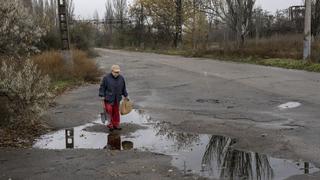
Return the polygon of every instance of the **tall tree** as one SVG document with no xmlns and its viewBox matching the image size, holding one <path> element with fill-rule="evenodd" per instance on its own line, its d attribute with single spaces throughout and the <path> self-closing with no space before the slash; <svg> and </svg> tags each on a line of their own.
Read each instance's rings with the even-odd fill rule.
<svg viewBox="0 0 320 180">
<path fill-rule="evenodd" d="M 105 35 L 106 39 L 104 40 L 106 40 L 106 44 L 109 45 L 112 43 L 113 31 L 113 26 L 112 22 L 114 21 L 114 12 L 113 5 L 111 0 L 107 0 L 105 7 L 106 10 L 104 19 L 105 23 L 105 29 L 106 33 Z"/>
<path fill-rule="evenodd" d="M 72 0 L 68 0 L 66 1 L 67 3 L 67 9 L 68 13 L 67 15 L 69 19 L 69 23 L 72 23 L 74 19 L 75 13 L 74 14 L 75 8 L 74 1 Z"/>
<path fill-rule="evenodd" d="M 183 8 L 182 1 L 183 0 L 175 0 L 176 12 L 176 22 L 175 20 L 176 27 L 175 32 L 176 30 L 175 34 L 175 38 L 174 43 L 176 48 L 177 48 L 181 47 L 182 41 L 182 24 L 183 18 L 183 14 L 182 10 L 183 12 L 182 6 Z"/>
<path fill-rule="evenodd" d="M 145 20 L 146 18 L 145 9 L 141 0 L 137 0 L 131 7 L 129 11 L 130 15 L 130 17 L 133 21 L 135 26 L 133 29 L 134 32 L 133 33 L 135 37 L 133 38 L 135 42 L 136 42 L 138 46 L 143 48 L 144 47 L 145 33 Z"/>
<path fill-rule="evenodd" d="M 113 2 L 114 14 L 115 18 L 118 22 L 119 20 L 119 25 L 117 26 L 118 32 L 118 38 L 120 47 L 124 47 L 125 30 L 125 26 L 127 15 L 127 1 L 125 0 L 116 0 Z"/>
<path fill-rule="evenodd" d="M 313 0 L 312 5 L 313 6 L 312 13 L 312 32 L 313 36 L 317 37 L 320 33 L 320 0 Z"/>
<path fill-rule="evenodd" d="M 172 44 L 172 46 L 176 46 L 175 41 L 177 33 L 177 27 L 176 29 L 177 24 L 176 22 L 177 18 L 176 14 L 177 10 L 176 5 L 176 0 L 141 0 L 145 9 L 146 13 L 146 20 L 149 24 L 150 22 L 149 30 L 153 35 L 153 46 L 158 48 L 159 44 L 164 44 L 168 45 L 168 43 Z"/>
<path fill-rule="evenodd" d="M 201 8 L 199 1 L 193 0 L 185 0 L 184 3 L 184 13 L 183 32 L 184 36 L 183 41 L 184 45 L 190 46 L 193 50 L 200 49 L 205 49 L 207 44 L 208 38 L 209 32 L 208 34 L 209 28 L 209 21 L 208 17 L 205 12 L 202 11 Z"/>
<path fill-rule="evenodd" d="M 238 47 L 242 47 L 249 32 L 250 23 L 252 23 L 252 18 L 255 2 L 255 0 L 207 0 L 203 5 L 204 9 L 210 13 L 215 15 L 219 17 L 219 20 L 227 24 L 230 29 L 234 32 L 236 40 Z"/>
<path fill-rule="evenodd" d="M 57 1 L 53 0 L 33 0 L 33 12 L 32 14 L 35 22 L 44 30 L 45 30 L 45 35 L 41 37 L 40 48 L 43 49 L 49 49 L 54 48 L 58 49 L 61 46 L 59 38 L 58 22 L 57 9 Z"/>
</svg>

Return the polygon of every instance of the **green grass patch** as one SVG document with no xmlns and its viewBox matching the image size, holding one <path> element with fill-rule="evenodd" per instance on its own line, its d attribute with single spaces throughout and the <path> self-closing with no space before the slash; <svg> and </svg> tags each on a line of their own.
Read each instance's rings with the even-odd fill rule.
<svg viewBox="0 0 320 180">
<path fill-rule="evenodd" d="M 71 80 L 55 80 L 57 81 L 52 81 L 50 87 L 50 91 L 56 96 L 61 94 L 67 90 L 81 85 L 85 83 L 83 81 Z"/>
<path fill-rule="evenodd" d="M 302 70 L 314 72 L 320 72 L 320 64 L 318 63 L 313 63 L 300 60 L 286 59 L 265 59 L 267 60 L 262 60 L 260 64 L 268 66 L 281 67 L 281 68 L 292 69 Z"/>
</svg>

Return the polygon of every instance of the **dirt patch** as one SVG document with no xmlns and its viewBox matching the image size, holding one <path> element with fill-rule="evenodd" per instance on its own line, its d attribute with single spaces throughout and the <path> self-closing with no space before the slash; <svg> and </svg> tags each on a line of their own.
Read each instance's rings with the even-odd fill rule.
<svg viewBox="0 0 320 180">
<path fill-rule="evenodd" d="M 43 134 L 48 132 L 50 129 L 46 126 L 40 123 L 36 123 L 38 124 L 30 125 L 25 125 L 21 124 L 20 126 L 16 127 L 0 127 L 0 147 L 2 148 L 6 147 L 19 148 L 30 148 L 34 142 L 35 138 L 36 138 Z"/>
<path fill-rule="evenodd" d="M 61 179 L 128 179 L 133 180 L 150 179 L 157 180 L 184 179 L 189 180 L 197 178 L 193 176 L 185 177 L 175 168 L 170 166 L 170 157 L 159 154 L 145 152 L 127 151 L 88 150 L 79 150 L 75 151 L 65 150 L 58 151 L 54 150 L 38 150 L 34 149 L 30 150 L 17 150 L 13 151 L 0 149 L 0 173 L 0 179 L 44 179 L 53 180 L 58 178 Z"/>
</svg>

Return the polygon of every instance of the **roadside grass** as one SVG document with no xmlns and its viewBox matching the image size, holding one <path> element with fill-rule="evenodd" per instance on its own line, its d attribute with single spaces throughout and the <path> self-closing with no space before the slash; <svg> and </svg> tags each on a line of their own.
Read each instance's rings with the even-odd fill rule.
<svg viewBox="0 0 320 180">
<path fill-rule="evenodd" d="M 242 48 L 235 48 L 235 42 L 229 41 L 215 43 L 207 46 L 208 48 L 192 50 L 190 44 L 184 44 L 184 49 L 175 49 L 171 48 L 163 49 L 150 49 L 128 48 L 125 50 L 134 51 L 148 52 L 168 55 L 177 55 L 187 57 L 192 57 L 205 58 L 217 60 L 253 64 L 276 67 L 309 71 L 314 72 L 320 72 L 319 66 L 320 58 L 320 38 L 315 38 L 312 44 L 312 50 L 311 61 L 306 62 L 302 60 L 303 38 L 303 34 L 294 34 L 278 35 L 274 35 L 268 38 L 252 39 L 248 39 Z"/>
<path fill-rule="evenodd" d="M 320 63 L 315 63 L 311 61 L 304 61 L 300 59 L 282 58 L 263 58 L 256 56 L 250 56 L 248 57 L 244 56 L 223 54 L 219 52 L 220 53 L 211 52 L 186 50 L 177 50 L 173 49 L 165 50 L 157 50 L 145 49 L 147 50 L 127 48 L 126 50 L 133 51 L 146 52 L 159 54 L 170 55 L 180 56 L 187 57 L 206 58 L 215 60 L 242 63 L 253 64 L 267 66 L 289 69 L 301 70 L 313 72 L 320 72 Z"/>
<path fill-rule="evenodd" d="M 63 93 L 69 89 L 71 89 L 85 84 L 86 83 L 82 81 L 70 80 L 54 80 L 56 81 L 52 81 L 50 87 L 50 91 L 56 96 L 63 94 Z"/>
<path fill-rule="evenodd" d="M 316 63 L 308 62 L 300 60 L 286 59 L 266 59 L 257 64 L 259 64 L 267 66 L 282 67 L 280 68 L 292 69 L 303 70 L 313 72 L 320 72 L 320 63 Z"/>
</svg>

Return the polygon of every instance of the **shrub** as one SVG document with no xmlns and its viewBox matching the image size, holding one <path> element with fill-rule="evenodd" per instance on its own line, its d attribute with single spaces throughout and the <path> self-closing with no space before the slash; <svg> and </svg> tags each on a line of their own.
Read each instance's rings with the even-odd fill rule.
<svg viewBox="0 0 320 180">
<path fill-rule="evenodd" d="M 88 58 L 88 55 L 84 52 L 79 50 L 75 50 L 73 51 L 72 52 L 73 60 L 74 64 L 73 65 L 73 72 L 74 78 L 80 78 L 80 79 L 88 82 L 92 82 L 97 81 L 101 74 L 101 72 L 93 59 Z"/>
<path fill-rule="evenodd" d="M 87 53 L 80 50 L 73 50 L 72 53 L 73 65 L 65 65 L 63 57 L 61 53 L 57 51 L 49 51 L 33 57 L 33 61 L 37 64 L 44 74 L 48 74 L 54 81 L 68 80 L 85 81 L 89 82 L 96 81 L 100 77 L 101 73 L 96 64 L 94 60 L 89 58 L 88 57 Z"/>
<path fill-rule="evenodd" d="M 37 51 L 37 49 L 34 45 L 39 42 L 40 38 L 43 33 L 42 29 L 35 25 L 34 20 L 33 22 L 32 17 L 26 8 L 24 8 L 20 1 L 16 0 L 1 0 L 0 3 L 0 56 L 15 56 L 27 54 L 31 52 Z"/>
<path fill-rule="evenodd" d="M 36 124 L 38 119 L 38 115 L 44 110 L 45 110 L 49 102 L 50 93 L 49 92 L 50 79 L 49 76 L 43 76 L 37 66 L 30 60 L 26 60 L 21 65 L 13 62 L 10 66 L 4 61 L 1 68 L 0 77 L 0 95 L 5 102 L 2 102 L 7 114 L 6 122 L 14 126 L 22 124 Z"/>
<path fill-rule="evenodd" d="M 60 52 L 56 51 L 47 51 L 45 52 L 40 54 L 32 57 L 33 62 L 38 65 L 39 69 L 41 69 L 42 73 L 45 74 L 49 75 L 50 77 L 53 81 L 60 80 L 67 80 L 71 78 L 72 77 L 70 69 L 64 65 L 64 61 L 62 56 Z"/>
</svg>

